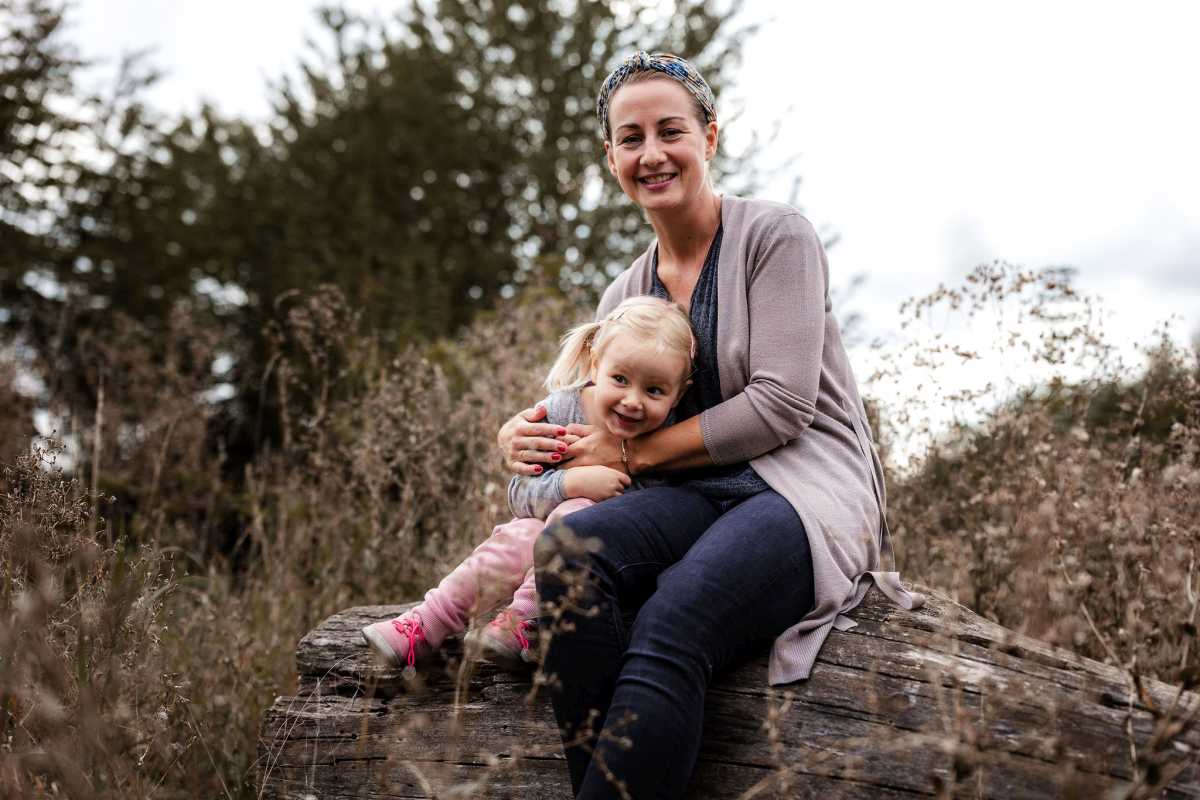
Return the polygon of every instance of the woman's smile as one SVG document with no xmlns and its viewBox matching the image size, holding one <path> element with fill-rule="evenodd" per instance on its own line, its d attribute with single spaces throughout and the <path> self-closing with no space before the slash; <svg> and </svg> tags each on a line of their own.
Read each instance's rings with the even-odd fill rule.
<svg viewBox="0 0 1200 800">
<path fill-rule="evenodd" d="M 658 174 L 642 177 L 638 179 L 641 184 L 652 191 L 658 191 L 667 188 L 673 181 L 677 177 L 677 173 L 658 173 Z"/>
</svg>

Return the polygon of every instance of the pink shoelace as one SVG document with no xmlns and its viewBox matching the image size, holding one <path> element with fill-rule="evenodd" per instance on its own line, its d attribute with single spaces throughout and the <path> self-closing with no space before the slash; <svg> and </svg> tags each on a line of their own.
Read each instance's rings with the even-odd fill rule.
<svg viewBox="0 0 1200 800">
<path fill-rule="evenodd" d="M 505 610 L 496 619 L 493 624 L 496 624 L 506 630 L 510 630 L 515 636 L 522 651 L 527 651 L 530 647 L 530 642 L 525 632 L 530 626 L 530 622 L 524 619 L 516 618 L 516 613 L 511 610 Z"/>
<path fill-rule="evenodd" d="M 412 617 L 404 616 L 392 620 L 393 627 L 401 636 L 405 636 L 408 641 L 408 648 L 406 656 L 406 666 L 412 668 L 415 664 L 415 652 L 417 644 L 426 640 L 422 625 L 419 617 Z"/>
</svg>

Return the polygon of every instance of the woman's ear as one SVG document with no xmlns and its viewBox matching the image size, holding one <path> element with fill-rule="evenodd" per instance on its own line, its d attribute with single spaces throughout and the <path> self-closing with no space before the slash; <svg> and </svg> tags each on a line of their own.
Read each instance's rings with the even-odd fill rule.
<svg viewBox="0 0 1200 800">
<path fill-rule="evenodd" d="M 709 121 L 705 128 L 705 157 L 706 161 L 711 159 L 716 155 L 719 139 L 719 128 L 716 121 Z"/>
<path fill-rule="evenodd" d="M 611 141 L 606 140 L 604 143 L 604 147 L 607 165 L 613 177 L 618 177 L 617 170 L 613 153 Z"/>
</svg>

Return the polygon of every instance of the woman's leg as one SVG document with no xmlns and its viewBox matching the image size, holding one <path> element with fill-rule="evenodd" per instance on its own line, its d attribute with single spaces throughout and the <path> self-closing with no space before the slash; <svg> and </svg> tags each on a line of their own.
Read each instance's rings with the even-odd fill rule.
<svg viewBox="0 0 1200 800">
<path fill-rule="evenodd" d="M 692 772 L 700 744 L 705 693 L 714 674 L 763 650 L 773 638 L 803 617 L 813 606 L 812 566 L 805 529 L 790 504 L 774 491 L 765 491 L 746 500 L 719 517 L 679 562 L 660 574 L 656 589 L 637 615 L 607 715 L 608 727 L 625 720 L 620 730 L 603 730 L 578 795 L 582 798 L 616 797 L 613 779 L 622 781 L 632 798 L 681 798 Z M 615 736 L 627 737 L 632 746 L 620 747 Z"/>
<path fill-rule="evenodd" d="M 653 594 L 661 573 L 679 560 L 720 515 L 719 507 L 694 490 L 681 487 L 655 487 L 626 494 L 566 517 L 559 525 L 547 526 L 536 546 L 537 584 L 540 600 L 563 609 L 542 668 L 555 687 L 550 695 L 563 736 L 573 787 L 580 790 L 597 733 L 605 724 L 605 716 L 629 639 L 626 619 Z M 599 546 L 579 546 L 578 540 L 593 540 Z"/>
</svg>

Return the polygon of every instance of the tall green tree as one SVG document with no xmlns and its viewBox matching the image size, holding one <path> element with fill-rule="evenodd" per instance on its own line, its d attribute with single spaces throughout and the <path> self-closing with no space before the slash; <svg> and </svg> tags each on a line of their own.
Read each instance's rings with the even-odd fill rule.
<svg viewBox="0 0 1200 800">
<path fill-rule="evenodd" d="M 181 311 L 221 332 L 228 371 L 209 382 L 228 381 L 220 438 L 244 459 L 271 433 L 273 395 L 263 388 L 275 345 L 268 332 L 288 313 L 287 293 L 333 284 L 350 300 L 364 326 L 388 348 L 452 333 L 498 297 L 534 280 L 597 291 L 648 242 L 648 226 L 607 175 L 593 108 L 596 90 L 607 71 L 634 49 L 675 51 L 693 58 L 719 94 L 735 68 L 746 29 L 735 30 L 731 12 L 704 0 L 679 0 L 668 15 L 649 0 L 533 0 L 416 2 L 391 20 L 371 20 L 332 8 L 321 12 L 321 31 L 294 72 L 270 90 L 272 110 L 265 122 L 223 118 L 211 107 L 178 119 L 165 118 L 140 102 L 140 88 L 154 77 L 134 64 L 105 97 L 84 96 L 75 81 L 81 65 L 61 38 L 62 7 L 42 0 L 0 0 L 10 35 L 3 46 L 0 164 L 13 183 L 1 182 L 0 318 L 27 343 L 56 389 L 84 407 L 98 390 L 92 355 L 115 317 L 129 317 L 162 343 Z M 743 162 L 726 159 L 715 164 L 735 190 L 751 181 Z M 202 376 L 213 364 L 183 365 Z"/>
<path fill-rule="evenodd" d="M 230 244 L 212 278 L 244 288 L 254 304 L 268 303 L 283 290 L 329 282 L 339 285 L 364 311 L 371 327 L 398 341 L 451 332 L 505 288 L 550 271 L 551 277 L 600 287 L 648 241 L 644 221 L 607 176 L 593 110 L 598 83 L 612 66 L 638 46 L 693 54 L 718 91 L 725 85 L 744 32 L 731 31 L 731 13 L 715 11 L 708 2 L 682 2 L 668 18 L 654 18 L 655 3 L 575 2 L 528 0 L 517 2 L 443 2 L 415 5 L 392 22 L 374 22 L 331 9 L 322 13 L 326 39 L 303 64 L 299 78 L 284 81 L 275 94 L 273 118 L 253 137 L 240 124 L 229 129 L 229 155 L 239 172 L 236 185 L 209 207 L 206 219 Z"/>
</svg>

